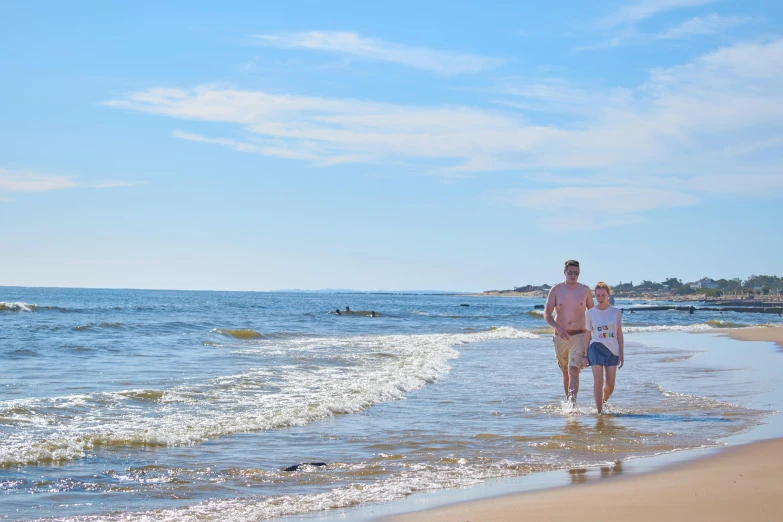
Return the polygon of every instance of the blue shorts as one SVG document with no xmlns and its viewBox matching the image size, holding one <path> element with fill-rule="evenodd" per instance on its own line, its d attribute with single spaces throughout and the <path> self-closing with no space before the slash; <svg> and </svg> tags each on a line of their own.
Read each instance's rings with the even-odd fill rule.
<svg viewBox="0 0 783 522">
<path fill-rule="evenodd" d="M 619 356 L 615 355 L 603 344 L 599 342 L 593 342 L 589 345 L 588 352 L 588 359 L 589 365 L 612 366 L 617 366 L 619 363 Z"/>
</svg>

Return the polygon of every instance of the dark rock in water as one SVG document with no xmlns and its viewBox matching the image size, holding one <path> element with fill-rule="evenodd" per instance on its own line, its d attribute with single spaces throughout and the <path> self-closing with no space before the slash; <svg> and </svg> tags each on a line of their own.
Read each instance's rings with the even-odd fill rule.
<svg viewBox="0 0 783 522">
<path fill-rule="evenodd" d="M 328 314 L 334 314 L 340 316 L 360 316 L 377 317 L 381 317 L 382 313 L 371 310 L 339 310 L 329 311 Z"/>
<path fill-rule="evenodd" d="M 305 463 L 301 463 L 287 467 L 281 470 L 287 472 L 292 472 L 297 471 L 303 466 L 324 467 L 328 465 L 324 462 L 309 462 Z"/>
<path fill-rule="evenodd" d="M 534 309 L 544 309 L 545 305 L 541 304 L 536 304 L 538 305 L 534 305 Z"/>
<path fill-rule="evenodd" d="M 460 304 L 461 307 L 468 307 L 471 305 L 469 304 Z"/>
</svg>

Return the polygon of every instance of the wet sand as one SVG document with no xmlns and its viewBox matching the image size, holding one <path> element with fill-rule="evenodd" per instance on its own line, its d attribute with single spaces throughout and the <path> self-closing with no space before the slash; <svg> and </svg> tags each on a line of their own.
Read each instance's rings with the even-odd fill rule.
<svg viewBox="0 0 783 522">
<path fill-rule="evenodd" d="M 728 329 L 720 333 L 737 340 L 748 341 L 758 341 L 775 342 L 782 351 L 783 349 L 783 326 L 771 326 L 767 327 L 758 327 L 744 328 Z"/>
<path fill-rule="evenodd" d="M 381 519 L 386 522 L 523 521 L 599 521 L 606 522 L 667 520 L 672 521 L 762 521 L 783 520 L 783 503 L 780 496 L 783 491 L 783 439 L 773 439 L 726 449 L 716 455 L 686 462 L 660 472 L 623 478 L 611 478 L 596 482 L 468 502 Z"/>
</svg>

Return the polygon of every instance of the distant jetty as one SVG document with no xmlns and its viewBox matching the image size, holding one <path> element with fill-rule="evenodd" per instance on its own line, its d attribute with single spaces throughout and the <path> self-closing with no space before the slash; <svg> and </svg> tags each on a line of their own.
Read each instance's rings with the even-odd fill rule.
<svg viewBox="0 0 783 522">
<path fill-rule="evenodd" d="M 697 311 L 717 311 L 721 312 L 726 311 L 745 313 L 750 313 L 783 314 L 783 307 L 781 302 L 754 303 L 752 306 L 746 304 L 743 306 L 737 306 L 731 303 L 712 302 L 713 306 L 677 305 L 659 305 L 637 306 L 626 308 L 620 308 L 624 311 L 628 311 L 634 313 L 648 311 L 665 311 L 669 310 L 686 311 L 693 313 Z"/>
<path fill-rule="evenodd" d="M 622 307 L 619 309 L 632 313 L 650 311 L 666 311 L 670 310 L 681 311 L 686 311 L 692 313 L 699 311 L 717 311 L 719 312 L 728 311 L 744 313 L 758 313 L 783 314 L 783 302 L 779 301 L 709 301 L 710 306 L 696 306 L 695 304 L 683 305 L 647 305 L 628 307 Z M 544 304 L 538 304 L 533 307 L 536 309 L 544 309 Z"/>
</svg>

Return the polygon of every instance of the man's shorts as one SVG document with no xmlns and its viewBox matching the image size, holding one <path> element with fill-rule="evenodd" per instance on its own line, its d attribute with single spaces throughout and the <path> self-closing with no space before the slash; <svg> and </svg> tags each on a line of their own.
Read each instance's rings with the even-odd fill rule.
<svg viewBox="0 0 783 522">
<path fill-rule="evenodd" d="M 575 334 L 569 334 L 569 340 L 562 340 L 559 336 L 555 335 L 553 339 L 557 361 L 559 366 L 563 371 L 567 371 L 569 366 L 572 366 L 581 369 L 583 359 L 590 337 L 586 332 Z"/>
<path fill-rule="evenodd" d="M 611 366 L 617 366 L 619 363 L 619 356 L 615 355 L 603 344 L 599 342 L 594 342 L 589 345 L 588 354 L 588 361 L 590 365 Z"/>
</svg>

